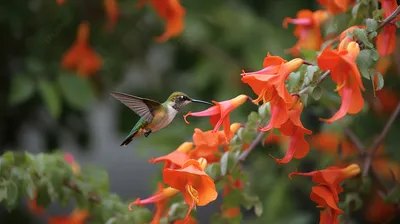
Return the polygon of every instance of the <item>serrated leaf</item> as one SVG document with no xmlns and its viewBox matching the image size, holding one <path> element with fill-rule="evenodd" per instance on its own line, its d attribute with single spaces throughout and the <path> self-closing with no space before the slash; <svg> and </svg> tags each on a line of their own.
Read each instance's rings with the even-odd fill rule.
<svg viewBox="0 0 400 224">
<path fill-rule="evenodd" d="M 323 91 L 323 90 L 320 86 L 316 86 L 313 90 L 311 94 L 311 96 L 312 96 L 314 100 L 319 100 L 321 98 Z"/>
<path fill-rule="evenodd" d="M 39 82 L 39 91 L 42 98 L 49 112 L 54 118 L 58 118 L 61 112 L 61 104 L 59 95 L 54 85 L 47 81 L 43 80 Z"/>
<path fill-rule="evenodd" d="M 368 32 L 371 32 L 376 30 L 378 26 L 378 24 L 376 20 L 374 19 L 369 18 L 367 19 L 366 20 L 366 28 Z"/>
<path fill-rule="evenodd" d="M 22 103 L 27 100 L 32 96 L 35 89 L 34 82 L 28 78 L 22 75 L 15 75 L 13 79 L 12 80 L 10 93 L 9 98 L 9 104 L 12 106 L 18 105 L 18 104 Z"/>
<path fill-rule="evenodd" d="M 91 85 L 88 79 L 86 79 L 70 74 L 61 74 L 58 81 L 62 91 L 62 93 L 68 103 L 74 108 L 82 110 L 85 110 L 95 98 Z"/>
<path fill-rule="evenodd" d="M 221 174 L 223 176 L 225 176 L 227 173 L 228 169 L 229 155 L 229 151 L 228 151 L 224 153 L 220 160 Z"/>
</svg>

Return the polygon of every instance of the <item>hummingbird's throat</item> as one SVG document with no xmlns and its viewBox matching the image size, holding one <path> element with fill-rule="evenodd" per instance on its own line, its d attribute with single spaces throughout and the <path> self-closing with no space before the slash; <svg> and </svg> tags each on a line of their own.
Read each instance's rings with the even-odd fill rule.
<svg viewBox="0 0 400 224">
<path fill-rule="evenodd" d="M 196 204 L 199 202 L 199 194 L 197 190 L 192 187 L 194 186 L 190 185 L 186 185 L 185 188 L 186 190 L 189 194 L 193 200 Z"/>
</svg>

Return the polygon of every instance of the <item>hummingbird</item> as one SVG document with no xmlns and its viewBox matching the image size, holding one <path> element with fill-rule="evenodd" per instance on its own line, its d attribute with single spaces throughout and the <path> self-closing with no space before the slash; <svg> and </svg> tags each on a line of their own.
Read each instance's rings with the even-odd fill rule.
<svg viewBox="0 0 400 224">
<path fill-rule="evenodd" d="M 136 136 L 143 136 L 148 137 L 151 133 L 159 130 L 165 127 L 170 124 L 180 110 L 187 105 L 191 103 L 201 103 L 203 104 L 214 105 L 208 102 L 191 98 L 184 93 L 180 92 L 173 92 L 163 104 L 153 100 L 118 92 L 111 92 L 110 94 L 115 98 L 128 107 L 141 117 L 132 129 L 120 146 L 125 146 L 129 144 Z"/>
</svg>

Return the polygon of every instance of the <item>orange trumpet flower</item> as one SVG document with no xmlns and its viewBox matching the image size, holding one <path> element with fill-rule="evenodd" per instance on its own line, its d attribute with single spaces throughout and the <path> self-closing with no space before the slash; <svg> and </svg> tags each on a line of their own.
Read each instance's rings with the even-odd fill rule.
<svg viewBox="0 0 400 224">
<path fill-rule="evenodd" d="M 77 38 L 75 42 L 72 46 L 64 55 L 62 59 L 62 66 L 63 68 L 77 71 L 81 76 L 87 76 L 96 73 L 101 67 L 103 63 L 99 55 L 90 47 L 88 43 L 89 33 L 89 23 L 84 22 L 79 25 L 77 34 Z"/>
<path fill-rule="evenodd" d="M 337 85 L 336 91 L 338 91 L 342 101 L 339 111 L 334 114 L 332 118 L 328 119 L 320 119 L 328 123 L 331 123 L 344 117 L 347 113 L 352 114 L 358 113 L 364 105 L 364 101 L 360 89 L 365 91 L 356 62 L 357 57 L 360 51 L 359 45 L 355 42 L 350 40 L 349 38 L 345 38 L 340 44 L 338 50 L 325 49 L 317 59 L 319 67 L 323 70 L 330 70 L 332 79 Z"/>
<path fill-rule="evenodd" d="M 189 160 L 183 165 L 181 169 L 163 169 L 163 179 L 166 184 L 178 190 L 183 193 L 183 197 L 186 203 L 190 206 L 186 218 L 189 217 L 190 212 L 196 205 L 203 206 L 215 200 L 218 196 L 213 179 L 208 176 L 204 171 L 204 170 L 208 162 L 204 159 L 196 160 Z"/>
<path fill-rule="evenodd" d="M 307 173 L 293 172 L 289 174 L 290 180 L 292 175 L 311 176 L 314 183 L 318 184 L 317 186 L 313 187 L 310 196 L 311 200 L 317 203 L 319 207 L 325 208 L 325 210 L 320 212 L 320 223 L 332 224 L 339 224 L 338 215 L 344 213 L 337 205 L 339 202 L 339 198 L 338 194 L 343 192 L 343 188 L 339 185 L 345 180 L 354 177 L 360 173 L 360 167 L 356 164 L 351 164 L 345 168 L 341 168 L 332 166 L 327 168 L 323 170 L 314 171 Z"/>
<path fill-rule="evenodd" d="M 156 41 L 163 42 L 167 40 L 172 37 L 177 36 L 182 32 L 184 25 L 183 18 L 185 14 L 185 10 L 180 4 L 179 0 L 140 0 L 136 7 L 141 8 L 145 3 L 149 2 L 150 4 L 155 10 L 160 17 L 166 21 L 166 29 L 164 33 L 160 36 L 156 38 Z"/>
<path fill-rule="evenodd" d="M 117 0 L 104 0 L 104 4 L 106 15 L 107 13 L 108 21 L 106 27 L 107 30 L 109 31 L 113 30 L 118 20 L 119 14 L 119 10 L 117 2 Z"/>
<path fill-rule="evenodd" d="M 296 58 L 288 62 L 280 57 L 278 56 L 272 56 L 268 53 L 267 57 L 264 60 L 263 69 L 259 71 L 248 73 L 243 72 L 242 77 L 242 82 L 249 84 L 252 89 L 258 96 L 258 98 L 252 102 L 257 103 L 263 100 L 263 104 L 270 102 L 272 116 L 270 122 L 263 130 L 266 131 L 274 127 L 279 128 L 288 118 L 288 113 L 287 104 L 292 103 L 292 97 L 286 87 L 285 82 L 288 78 L 290 73 L 298 69 L 303 64 L 303 60 L 299 58 Z"/>
<path fill-rule="evenodd" d="M 85 222 L 88 218 L 89 217 L 89 213 L 85 210 L 76 209 L 69 215 L 57 216 L 49 217 L 48 219 L 48 223 L 51 224 L 84 224 Z"/>
<path fill-rule="evenodd" d="M 310 135 L 313 132 L 303 127 L 300 118 L 301 113 L 304 107 L 300 100 L 299 96 L 295 95 L 293 97 L 294 101 L 291 107 L 288 112 L 288 119 L 282 125 L 278 130 L 285 136 L 290 136 L 290 141 L 288 149 L 285 156 L 281 159 L 277 159 L 270 154 L 271 157 L 274 158 L 277 163 L 282 164 L 290 162 L 292 158 L 300 159 L 304 157 L 308 154 L 309 150 L 309 144 L 305 141 L 304 134 Z M 264 131 L 263 127 L 260 131 Z"/>
<path fill-rule="evenodd" d="M 288 23 L 297 25 L 294 31 L 294 35 L 299 39 L 295 46 L 288 50 L 293 56 L 298 56 L 300 52 L 299 51 L 300 49 L 313 50 L 320 50 L 320 47 L 323 41 L 322 39 L 320 27 L 323 22 L 325 22 L 328 17 L 327 11 L 320 10 L 313 12 L 310 10 L 300 10 L 297 14 L 297 18 L 293 19 L 288 17 L 284 19 L 283 23 L 283 27 L 287 29 Z"/>
<path fill-rule="evenodd" d="M 355 4 L 355 0 L 318 0 L 319 4 L 320 4 L 326 8 L 327 8 L 328 11 L 334 15 L 338 15 L 337 14 L 346 12 L 349 7 Z"/>
<path fill-rule="evenodd" d="M 164 169 L 167 168 L 172 168 L 170 169 L 176 168 L 180 168 L 186 161 L 190 159 L 189 155 L 188 157 L 188 152 L 193 149 L 193 143 L 189 142 L 184 142 L 175 150 L 167 155 L 156 158 L 151 158 L 148 163 L 153 163 L 153 164 L 161 162 L 165 162 Z"/>
<path fill-rule="evenodd" d="M 189 111 L 184 117 L 186 123 L 189 124 L 187 120 L 187 116 L 195 116 L 197 117 L 210 116 L 210 122 L 214 127 L 213 132 L 217 132 L 220 126 L 222 125 L 225 133 L 226 141 L 231 141 L 229 140 L 234 136 L 230 129 L 230 121 L 229 114 L 238 107 L 248 100 L 248 96 L 242 94 L 232 99 L 220 102 L 212 101 L 216 105 L 211 107 L 206 110 L 199 112 L 193 112 Z"/>
</svg>

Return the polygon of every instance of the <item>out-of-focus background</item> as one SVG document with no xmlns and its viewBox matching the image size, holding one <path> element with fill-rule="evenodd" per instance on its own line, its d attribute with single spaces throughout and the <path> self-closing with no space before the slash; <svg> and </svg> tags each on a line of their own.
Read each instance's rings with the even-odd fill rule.
<svg viewBox="0 0 400 224">
<path fill-rule="evenodd" d="M 111 190 L 125 199 L 144 198 L 152 194 L 161 175 L 161 166 L 149 164 L 148 159 L 171 152 L 184 141 L 190 141 L 195 127 L 205 130 L 212 129 L 207 118 L 191 118 L 190 125 L 185 124 L 181 113 L 165 130 L 153 133 L 147 138 L 137 138 L 126 148 L 118 146 L 139 118 L 136 114 L 109 95 L 109 91 L 118 91 L 164 102 L 172 91 L 182 91 L 195 98 L 209 101 L 213 100 L 220 101 L 232 98 L 241 93 L 254 95 L 249 87 L 240 82 L 241 70 L 257 70 L 261 68 L 263 59 L 268 52 L 291 59 L 283 50 L 293 46 L 296 40 L 292 33 L 293 27 L 282 29 L 282 22 L 285 17 L 295 17 L 297 11 L 305 8 L 315 10 L 318 6 L 315 0 L 201 0 L 181 0 L 186 10 L 184 33 L 164 43 L 156 43 L 153 39 L 164 31 L 164 23 L 149 5 L 137 10 L 135 0 L 119 0 L 120 17 L 114 30 L 108 33 L 105 28 L 107 21 L 102 1 L 83 1 L 69 0 L 60 7 L 55 0 L 16 0 L 2 2 L 0 6 L 0 28 L 2 36 L 0 56 L 0 151 L 18 150 L 35 153 L 59 150 L 72 153 L 81 165 L 92 164 L 107 170 L 110 181 Z M 246 212 L 246 223 L 317 223 L 319 213 L 309 198 L 310 190 L 301 191 L 286 177 L 289 169 L 278 166 L 267 154 L 273 147 L 269 146 L 249 157 L 246 168 L 251 171 L 250 181 L 253 191 L 260 196 L 264 206 L 263 217 L 254 220 L 253 212 Z M 64 70 L 61 66 L 61 58 L 74 42 L 78 25 L 84 20 L 90 22 L 90 45 L 103 58 L 104 64 L 98 73 L 85 78 L 73 72 Z M 25 202 L 21 199 L 21 206 L 10 213 L 0 207 L 0 223 L 44 223 L 43 219 L 37 218 L 26 210 Z M 211 215 L 218 211 L 219 200 L 199 209 L 198 218 L 201 223 L 208 223 Z M 245 105 L 230 115 L 233 122 L 245 122 L 249 112 L 256 109 L 250 105 Z M 303 124 L 314 131 L 318 130 L 317 118 L 306 114 Z M 53 214 L 67 213 L 70 208 L 64 208 L 54 205 L 48 210 Z M 189 105 L 183 112 L 204 110 L 203 105 Z M 322 159 L 319 167 L 331 165 Z M 363 220 L 363 215 L 359 214 L 359 220 Z"/>
</svg>

